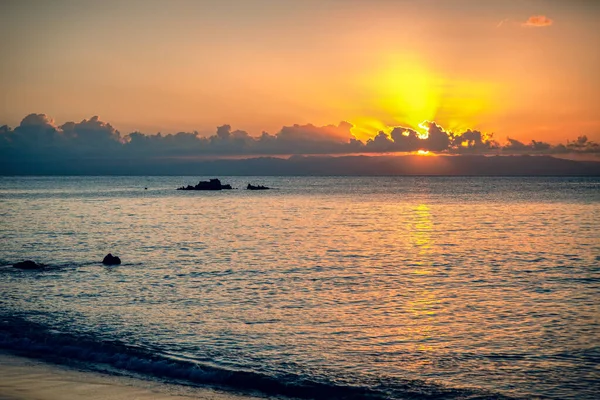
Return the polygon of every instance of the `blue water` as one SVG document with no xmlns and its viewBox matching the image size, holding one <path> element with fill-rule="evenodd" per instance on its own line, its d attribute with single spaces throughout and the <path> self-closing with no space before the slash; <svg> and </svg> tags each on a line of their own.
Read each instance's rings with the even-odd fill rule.
<svg viewBox="0 0 600 400">
<path fill-rule="evenodd" d="M 600 178 L 301 177 L 220 177 L 240 190 L 213 192 L 181 192 L 174 188 L 196 182 L 202 177 L 0 177 L 0 183 L 0 348 L 66 363 L 74 362 L 110 372 L 127 373 L 189 385 L 211 385 L 227 390 L 314 399 L 442 399 L 521 398 L 596 399 L 600 389 Z M 28 258 L 49 265 L 45 271 L 20 271 L 9 264 Z M 121 257 L 124 264 L 110 268 L 99 263 L 108 251 Z M 247 183 L 270 185 L 271 191 L 245 191 Z"/>
</svg>

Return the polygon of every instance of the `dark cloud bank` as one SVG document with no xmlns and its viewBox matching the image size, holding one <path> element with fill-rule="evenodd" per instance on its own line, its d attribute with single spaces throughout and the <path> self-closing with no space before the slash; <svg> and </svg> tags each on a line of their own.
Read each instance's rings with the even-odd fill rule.
<svg viewBox="0 0 600 400">
<path fill-rule="evenodd" d="M 76 123 L 71 121 L 59 126 L 43 114 L 30 114 L 14 129 L 4 126 L 0 127 L 0 174 L 7 175 L 31 174 L 190 175 L 483 175 L 600 175 L 600 162 L 578 161 L 553 157 L 557 155 L 600 156 L 600 146 L 583 136 L 566 144 L 554 145 L 536 141 L 527 144 L 508 138 L 505 145 L 495 141 L 492 136 L 472 129 L 459 133 L 447 131 L 432 121 L 425 124 L 430 134 L 427 139 L 421 139 L 418 132 L 410 128 L 396 127 L 388 133 L 382 132 L 365 142 L 355 139 L 351 133 L 352 124 L 342 122 L 336 126 L 297 125 L 284 127 L 275 135 L 264 132 L 260 137 L 252 137 L 246 131 L 234 130 L 228 125 L 219 126 L 215 135 L 204 137 L 195 132 L 183 132 L 165 135 L 147 135 L 137 132 L 124 135 L 96 117 Z M 420 150 L 427 150 L 447 157 L 428 157 L 405 155 Z M 401 157 L 387 153 L 406 154 Z"/>
</svg>

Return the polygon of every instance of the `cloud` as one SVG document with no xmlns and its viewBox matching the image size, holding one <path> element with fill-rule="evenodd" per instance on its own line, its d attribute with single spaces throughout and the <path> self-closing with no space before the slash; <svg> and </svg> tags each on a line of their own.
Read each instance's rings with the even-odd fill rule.
<svg viewBox="0 0 600 400">
<path fill-rule="evenodd" d="M 527 27 L 547 27 L 552 25 L 554 21 L 551 19 L 543 15 L 534 15 L 536 16 L 531 16 L 528 20 L 523 23 L 522 22 L 522 26 Z"/>
<path fill-rule="evenodd" d="M 566 149 L 565 153 L 573 152 L 588 153 L 600 153 L 600 144 L 593 142 L 588 140 L 587 136 L 583 135 L 578 137 L 574 142 L 568 141 L 567 140 L 567 144 L 564 146 Z"/>
<path fill-rule="evenodd" d="M 61 146 L 64 140 L 60 130 L 55 124 L 53 120 L 44 114 L 30 114 L 21 121 L 19 126 L 12 130 L 7 126 L 0 127 L 0 156 L 11 157 L 20 157 L 22 153 L 29 157 L 43 157 L 52 152 L 56 148 Z"/>
<path fill-rule="evenodd" d="M 30 114 L 14 129 L 7 126 L 0 126 L 0 159 L 7 165 L 45 162 L 49 165 L 64 163 L 87 165 L 110 162 L 116 160 L 128 163 L 128 168 L 159 161 L 182 162 L 191 158 L 249 157 L 254 156 L 371 154 L 386 153 L 407 153 L 425 150 L 438 154 L 471 155 L 553 154 L 600 155 L 600 145 L 581 135 L 575 140 L 556 145 L 534 140 L 528 144 L 508 137 L 504 143 L 497 142 L 491 134 L 472 129 L 456 132 L 450 131 L 433 121 L 427 121 L 414 128 L 398 126 L 381 131 L 366 141 L 357 140 L 352 134 L 352 124 L 343 121 L 336 125 L 318 126 L 311 124 L 285 126 L 273 134 L 264 132 L 259 136 L 252 136 L 243 130 L 235 130 L 229 125 L 218 126 L 213 135 L 207 137 L 200 135 L 196 131 L 148 135 L 138 132 L 122 134 L 109 123 L 101 121 L 97 116 L 77 122 L 67 122 L 59 126 L 49 117 L 44 114 Z"/>
<path fill-rule="evenodd" d="M 506 18 L 500 21 L 499 22 L 496 26 L 496 28 L 498 28 L 502 27 L 505 23 L 509 22 L 509 20 L 510 19 Z"/>
</svg>

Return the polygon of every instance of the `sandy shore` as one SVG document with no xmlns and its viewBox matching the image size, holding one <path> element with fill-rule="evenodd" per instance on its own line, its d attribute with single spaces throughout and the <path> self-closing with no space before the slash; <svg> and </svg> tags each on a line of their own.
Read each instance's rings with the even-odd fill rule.
<svg viewBox="0 0 600 400">
<path fill-rule="evenodd" d="M 0 400 L 72 400 L 76 399 L 95 400 L 146 400 L 150 399 L 165 400 L 183 400 L 192 399 L 215 400 L 237 400 L 260 399 L 253 397 L 235 395 L 207 389 L 186 388 L 173 385 L 167 385 L 156 382 L 148 381 L 84 371 L 7 354 L 0 352 Z"/>
</svg>

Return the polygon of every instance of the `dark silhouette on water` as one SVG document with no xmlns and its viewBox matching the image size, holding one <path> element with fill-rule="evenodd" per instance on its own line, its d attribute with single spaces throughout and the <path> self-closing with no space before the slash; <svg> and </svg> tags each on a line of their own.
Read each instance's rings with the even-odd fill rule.
<svg viewBox="0 0 600 400">
<path fill-rule="evenodd" d="M 26 260 L 24 261 L 15 263 L 13 266 L 15 268 L 27 270 L 42 269 L 44 268 L 44 265 L 36 263 L 36 262 L 30 260 Z"/>
<path fill-rule="evenodd" d="M 231 185 L 227 184 L 223 185 L 221 184 L 220 180 L 215 178 L 216 179 L 210 179 L 210 181 L 201 181 L 195 186 L 187 185 L 189 186 L 182 186 L 176 190 L 215 190 L 232 189 Z"/>
<path fill-rule="evenodd" d="M 104 258 L 102 262 L 105 265 L 120 265 L 121 263 L 121 261 L 119 257 L 118 256 L 114 256 L 110 253 L 104 257 Z"/>
<path fill-rule="evenodd" d="M 270 188 L 265 186 L 259 185 L 255 186 L 251 184 L 248 184 L 247 189 L 248 190 L 269 190 Z"/>
</svg>

